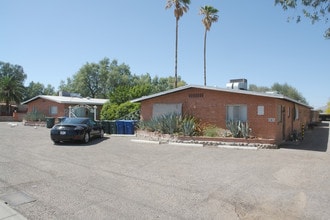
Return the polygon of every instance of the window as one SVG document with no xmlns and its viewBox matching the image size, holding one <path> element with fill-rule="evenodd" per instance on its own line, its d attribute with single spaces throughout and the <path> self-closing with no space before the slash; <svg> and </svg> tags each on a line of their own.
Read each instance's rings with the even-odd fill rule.
<svg viewBox="0 0 330 220">
<path fill-rule="evenodd" d="M 56 115 L 58 113 L 58 109 L 57 106 L 51 106 L 50 109 L 50 114 L 52 115 Z"/>
<path fill-rule="evenodd" d="M 295 105 L 294 112 L 295 112 L 295 116 L 294 119 L 297 120 L 299 119 L 299 110 L 297 105 Z"/>
<path fill-rule="evenodd" d="M 162 104 L 158 103 L 160 104 L 154 104 L 153 107 L 153 111 L 152 116 L 155 118 L 164 115 L 173 113 L 176 114 L 181 115 L 182 113 L 182 104 L 180 103 L 174 103 Z"/>
<path fill-rule="evenodd" d="M 246 122 L 247 120 L 247 106 L 245 105 L 228 105 L 227 107 L 226 120 L 229 121 L 241 121 Z"/>
<path fill-rule="evenodd" d="M 37 107 L 35 106 L 32 107 L 32 112 L 34 112 L 34 113 L 38 111 Z"/>
<path fill-rule="evenodd" d="M 277 122 L 282 122 L 282 106 L 281 105 L 277 105 Z"/>
<path fill-rule="evenodd" d="M 264 115 L 264 106 L 258 106 L 257 109 L 257 115 Z"/>
</svg>

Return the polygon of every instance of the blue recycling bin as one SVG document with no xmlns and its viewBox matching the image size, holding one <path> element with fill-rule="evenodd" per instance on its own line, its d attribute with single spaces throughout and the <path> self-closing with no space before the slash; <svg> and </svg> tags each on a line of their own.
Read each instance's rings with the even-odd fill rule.
<svg viewBox="0 0 330 220">
<path fill-rule="evenodd" d="M 117 134 L 125 134 L 125 125 L 123 120 L 117 120 L 116 123 L 116 128 Z"/>
<path fill-rule="evenodd" d="M 134 121 L 132 120 L 125 120 L 124 123 L 125 130 L 125 134 L 134 134 Z"/>
</svg>

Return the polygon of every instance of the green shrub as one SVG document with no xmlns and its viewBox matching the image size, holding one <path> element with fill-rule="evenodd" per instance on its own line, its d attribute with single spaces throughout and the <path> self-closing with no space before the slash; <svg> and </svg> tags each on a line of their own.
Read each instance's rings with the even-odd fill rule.
<svg viewBox="0 0 330 220">
<path fill-rule="evenodd" d="M 219 130 L 216 126 L 210 125 L 212 126 L 208 126 L 203 129 L 203 135 L 209 137 L 215 137 L 219 136 Z"/>
<path fill-rule="evenodd" d="M 139 111 L 140 107 L 140 103 L 136 103 L 126 102 L 119 105 L 114 103 L 106 102 L 108 103 L 105 103 L 102 109 L 100 114 L 101 116 L 101 120 L 111 120 L 122 119 L 139 120 L 140 116 Z"/>
<path fill-rule="evenodd" d="M 36 111 L 28 113 L 27 114 L 25 117 L 25 120 L 30 121 L 45 121 L 46 119 L 45 115 L 43 113 Z"/>
</svg>

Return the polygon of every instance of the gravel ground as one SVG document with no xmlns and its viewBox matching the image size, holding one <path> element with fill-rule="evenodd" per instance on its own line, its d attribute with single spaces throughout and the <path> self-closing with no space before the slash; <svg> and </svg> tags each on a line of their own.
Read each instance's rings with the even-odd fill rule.
<svg viewBox="0 0 330 220">
<path fill-rule="evenodd" d="M 306 132 L 303 142 L 284 143 L 278 150 L 244 150 L 149 143 L 133 141 L 136 137 L 107 136 L 102 139 L 96 139 L 87 144 L 72 143 L 54 146 L 49 137 L 49 128 L 25 126 L 1 122 L 0 127 L 0 199 L 9 201 L 10 205 L 28 219 L 330 219 L 330 179 L 329 124 L 325 123 Z"/>
</svg>

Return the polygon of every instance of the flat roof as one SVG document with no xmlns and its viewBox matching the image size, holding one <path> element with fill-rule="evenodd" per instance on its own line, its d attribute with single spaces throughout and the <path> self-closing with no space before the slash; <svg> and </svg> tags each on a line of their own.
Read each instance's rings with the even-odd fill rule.
<svg viewBox="0 0 330 220">
<path fill-rule="evenodd" d="M 40 98 L 55 102 L 59 103 L 68 104 L 77 104 L 96 105 L 102 105 L 106 103 L 110 99 L 102 99 L 79 97 L 58 96 L 43 95 L 39 95 L 37 96 L 32 98 L 28 100 L 21 103 L 22 104 L 26 104 Z"/>
</svg>

